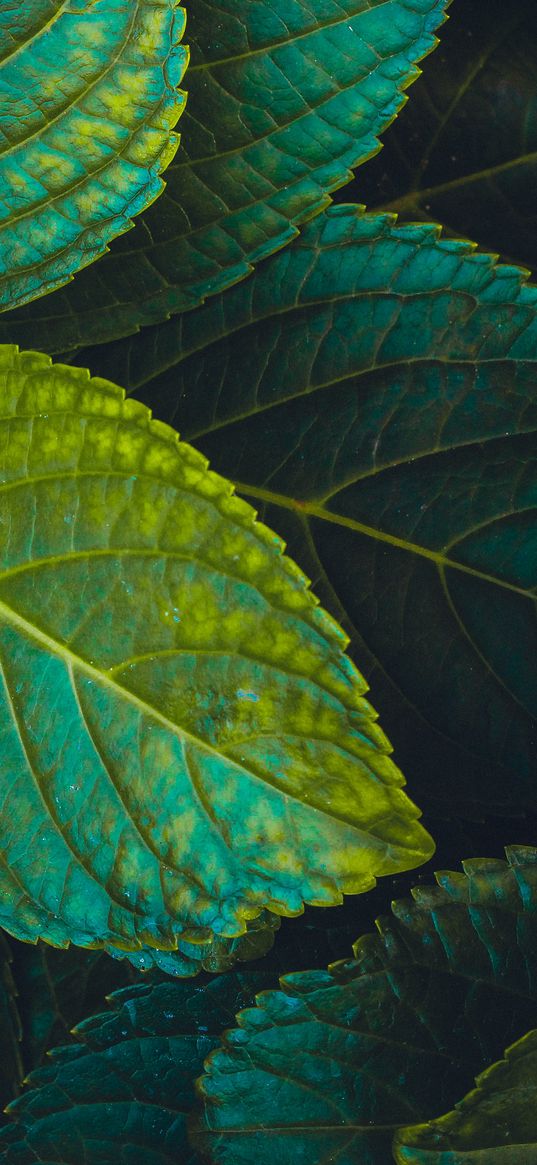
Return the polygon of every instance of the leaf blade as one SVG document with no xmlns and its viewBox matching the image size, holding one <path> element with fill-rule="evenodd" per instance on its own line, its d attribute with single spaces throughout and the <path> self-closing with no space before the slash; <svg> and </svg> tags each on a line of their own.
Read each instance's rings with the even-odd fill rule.
<svg viewBox="0 0 537 1165">
<path fill-rule="evenodd" d="M 203 1106 L 193 1122 L 193 1144 L 213 1162 L 246 1165 L 255 1158 L 263 1163 L 273 1155 L 286 1164 L 302 1157 L 319 1164 L 334 1155 L 347 1165 L 357 1160 L 380 1165 L 389 1158 L 393 1132 L 408 1110 L 431 1114 L 457 1096 L 476 1070 L 487 1065 L 504 1041 L 518 1036 L 534 1013 L 535 989 L 532 970 L 536 939 L 535 914 L 535 849 L 511 846 L 507 862 L 478 859 L 463 863 L 464 873 L 438 872 L 436 887 L 418 886 L 411 899 L 394 902 L 391 916 L 377 920 L 377 933 L 362 936 L 354 946 L 354 958 L 334 964 L 325 971 L 308 971 L 283 976 L 279 991 L 263 991 L 254 1007 L 237 1016 L 239 1026 L 224 1034 L 219 1050 L 210 1053 L 199 1086 Z"/>
<path fill-rule="evenodd" d="M 292 246 L 257 269 L 250 283 L 146 334 L 143 352 L 134 337 L 100 353 L 100 369 L 126 379 L 129 389 L 164 418 L 177 424 L 245 494 L 264 504 L 266 517 L 283 531 L 295 557 L 322 588 L 323 601 L 343 623 L 384 702 L 382 717 L 418 781 L 421 803 L 479 811 L 480 805 L 532 805 L 536 703 L 532 657 L 535 572 L 535 401 L 533 388 L 537 323 L 535 291 L 517 268 L 499 266 L 464 242 L 439 238 L 437 228 L 421 224 L 397 226 L 389 215 L 365 215 L 356 208 L 340 206 L 308 225 Z M 494 632 L 501 625 L 513 628 L 511 640 Z M 517 643 L 518 673 L 507 644 Z M 448 775 L 433 787 L 431 773 Z M 474 711 L 487 704 L 490 720 Z"/>
<path fill-rule="evenodd" d="M 476 1088 L 457 1104 L 454 1111 L 423 1126 L 399 1130 L 394 1147 L 394 1155 L 398 1165 L 429 1163 L 433 1165 L 440 1160 L 447 1165 L 466 1165 L 497 1161 L 517 1165 L 537 1161 L 537 1134 L 534 1100 L 537 1082 L 536 1032 L 532 1031 L 508 1048 L 503 1059 L 489 1068 L 476 1079 Z"/>
<path fill-rule="evenodd" d="M 182 109 L 185 97 L 177 89 L 186 66 L 188 52 L 179 45 L 184 27 L 184 13 L 175 0 L 137 0 L 132 6 L 121 0 L 106 0 L 74 7 L 64 3 L 37 0 L 14 17 L 7 11 L 0 25 L 0 99 L 2 103 L 0 267 L 0 310 L 16 307 L 66 283 L 75 272 L 103 254 L 112 239 L 132 226 L 132 218 L 153 202 L 164 188 L 160 175 L 177 150 L 178 138 L 172 131 Z"/>
<path fill-rule="evenodd" d="M 19 938 L 134 950 L 144 946 L 173 950 L 179 941 L 187 965 L 189 944 L 199 944 L 199 960 L 212 957 L 206 943 L 240 936 L 265 907 L 282 914 L 301 912 L 303 895 L 319 903 L 339 902 L 342 891 L 373 884 L 375 873 L 426 857 L 432 844 L 400 786 L 403 779 L 387 755 L 389 747 L 362 695 L 363 682 L 342 652 L 343 632 L 316 604 L 299 569 L 282 554 L 282 544 L 194 450 L 111 384 L 12 348 L 4 351 L 2 407 L 5 413 L 0 518 L 5 533 L 3 570 L 0 574 L 0 637 L 4 791 L 1 868 L 2 924 Z M 42 880 L 45 865 L 56 877 Z"/>
<path fill-rule="evenodd" d="M 223 11 L 211 2 L 197 4 L 189 14 L 189 35 L 193 56 L 189 73 L 191 98 L 183 119 L 182 144 L 175 163 L 167 171 L 167 191 L 127 240 L 119 241 L 97 269 L 79 277 L 74 285 L 57 294 L 41 308 L 6 317 L 2 338 L 24 344 L 31 323 L 33 344 L 47 351 L 64 352 L 78 346 L 125 334 L 190 307 L 246 275 L 254 262 L 290 241 L 301 224 L 329 202 L 329 192 L 349 179 L 350 170 L 377 150 L 377 139 L 403 104 L 403 91 L 417 75 L 415 62 L 435 46 L 434 32 L 444 17 L 446 0 L 345 0 L 344 5 L 328 0 L 316 17 L 302 0 L 290 7 L 279 1 L 269 12 L 244 0 L 236 0 Z M 271 94 L 268 106 L 258 95 Z"/>
</svg>

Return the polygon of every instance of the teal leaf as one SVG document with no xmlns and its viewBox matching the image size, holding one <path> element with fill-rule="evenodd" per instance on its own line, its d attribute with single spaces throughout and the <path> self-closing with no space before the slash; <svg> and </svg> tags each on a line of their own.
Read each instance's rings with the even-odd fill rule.
<svg viewBox="0 0 537 1165">
<path fill-rule="evenodd" d="M 221 1047 L 210 1055 L 200 1085 L 204 1108 L 193 1124 L 193 1143 L 215 1165 L 291 1165 L 335 1161 L 341 1165 L 388 1165 L 394 1131 L 401 1125 L 425 1121 L 455 1103 L 480 1072 L 535 1021 L 537 937 L 537 849 L 512 846 L 507 852 L 508 862 L 476 859 L 463 863 L 464 873 L 440 872 L 435 887 L 419 886 L 410 899 L 394 902 L 391 916 L 377 920 L 377 933 L 363 936 L 354 946 L 354 957 L 323 970 L 284 975 L 279 991 L 262 991 L 255 1006 L 238 1015 L 238 1026 L 224 1035 Z M 407 1165 L 459 1165 L 459 1157 L 400 1157 Z M 511 1158 L 522 1165 L 523 1156 Z"/>
<path fill-rule="evenodd" d="M 269 948 L 280 920 L 264 911 L 260 917 L 249 922 L 245 934 L 234 939 L 215 938 L 211 944 L 179 944 L 177 951 L 112 952 L 113 958 L 101 950 L 85 950 L 74 946 L 61 950 L 39 941 L 35 945 L 11 939 L 0 938 L 3 962 L 0 986 L 0 1029 L 4 1054 L 0 1071 L 0 1095 L 3 1105 L 17 1093 L 22 1079 L 43 1062 L 47 1051 L 56 1045 L 72 1042 L 71 1032 L 75 1025 L 101 1008 L 105 997 L 140 980 L 139 971 L 150 972 L 149 978 L 152 983 L 170 975 L 194 974 L 201 969 L 217 972 L 229 969 L 234 961 L 260 958 Z"/>
<path fill-rule="evenodd" d="M 183 121 L 181 147 L 166 176 L 167 191 L 127 238 L 118 241 L 99 265 L 43 303 L 4 318 L 0 339 L 27 345 L 29 334 L 35 347 L 61 353 L 79 345 L 132 333 L 143 323 L 158 322 L 171 313 L 188 308 L 246 275 L 252 264 L 292 239 L 298 226 L 328 204 L 329 193 L 349 180 L 353 168 L 379 150 L 379 138 L 404 103 L 403 92 L 419 73 L 415 63 L 435 46 L 435 31 L 443 20 L 448 0 L 325 0 L 315 7 L 304 0 L 277 0 L 269 6 L 247 0 L 230 0 L 223 6 L 210 0 L 199 0 L 189 8 L 188 37 L 193 56 L 188 75 L 189 100 Z"/>
<path fill-rule="evenodd" d="M 534 1165 L 537 1161 L 537 1031 L 532 1031 L 508 1049 L 503 1060 L 489 1068 L 477 1078 L 476 1087 L 447 1115 L 424 1125 L 401 1130 L 396 1138 L 395 1157 L 398 1165 Z"/>
<path fill-rule="evenodd" d="M 156 199 L 164 187 L 160 175 L 177 150 L 178 136 L 172 132 L 185 100 L 178 88 L 186 65 L 188 52 L 179 44 L 184 28 L 184 11 L 172 0 L 30 0 L 18 5 L 3 1 L 0 7 L 0 310 L 15 307 L 60 286 L 104 252 L 111 240 L 131 227 L 132 219 Z"/>
<path fill-rule="evenodd" d="M 339 206 L 310 222 L 293 245 L 258 267 L 252 279 L 194 311 L 138 336 L 90 353 L 97 369 L 121 382 L 196 443 L 285 536 L 291 553 L 314 580 L 323 601 L 349 632 L 352 652 L 374 687 L 376 704 L 422 804 L 445 811 L 535 807 L 535 746 L 537 727 L 535 588 L 537 584 L 536 365 L 537 341 L 537 289 L 525 284 L 519 269 L 498 265 L 466 243 L 442 238 L 431 225 L 397 226 L 389 215 L 363 215 L 356 207 Z"/>
<path fill-rule="evenodd" d="M 268 984 L 267 977 L 259 972 L 246 978 L 237 974 L 220 977 L 202 988 L 175 983 L 133 986 L 111 996 L 111 1011 L 91 1017 L 75 1029 L 76 1044 L 54 1049 L 46 1064 L 31 1074 L 28 1089 L 9 1109 L 13 1122 L 0 1132 L 0 1149 L 5 1165 L 33 1165 L 37 1160 L 52 1165 L 107 1165 L 114 1160 L 123 1165 L 200 1165 L 198 1154 L 188 1145 L 187 1122 L 195 1098 L 194 1081 L 201 1070 L 204 1058 L 216 1045 L 220 1031 L 232 1021 L 237 1009 L 253 1003 L 255 992 Z"/>
<path fill-rule="evenodd" d="M 401 787 L 404 782 L 364 694 L 365 684 L 343 650 L 346 636 L 318 604 L 300 570 L 282 552 L 282 543 L 233 492 L 231 484 L 210 471 L 204 458 L 113 385 L 78 369 L 52 365 L 47 357 L 6 347 L 0 352 L 0 784 L 0 922 L 14 937 L 139 953 L 146 947 L 189 955 L 196 946 L 204 960 L 213 939 L 239 939 L 265 908 L 278 915 L 300 914 L 304 901 L 327 906 L 374 885 L 377 876 L 420 865 L 432 852 L 432 843 Z"/>
</svg>

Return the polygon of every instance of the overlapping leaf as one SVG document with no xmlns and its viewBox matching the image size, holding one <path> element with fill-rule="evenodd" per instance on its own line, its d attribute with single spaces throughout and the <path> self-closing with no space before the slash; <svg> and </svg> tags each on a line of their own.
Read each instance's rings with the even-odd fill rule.
<svg viewBox="0 0 537 1165">
<path fill-rule="evenodd" d="M 537 108 L 535 100 L 534 63 L 537 50 L 537 11 L 532 0 L 515 0 L 507 6 L 502 0 L 488 0 L 485 20 L 482 0 L 455 0 L 451 19 L 442 37 L 441 49 L 428 62 L 407 106 L 388 136 L 382 156 L 370 163 L 353 187 L 352 194 L 372 208 L 386 204 L 408 219 L 437 219 L 459 235 L 463 234 L 485 246 L 536 269 L 537 265 L 537 238 L 534 197 L 537 169 Z"/>
<path fill-rule="evenodd" d="M 46 357 L 3 348 L 0 411 L 2 568 L 0 572 L 0 780 L 0 922 L 17 937 L 139 951 L 141 947 L 198 951 L 204 960 L 210 941 L 238 937 L 265 907 L 278 914 L 300 913 L 304 901 L 330 904 L 372 885 L 377 875 L 421 864 L 433 846 L 401 788 L 402 780 L 364 694 L 364 682 L 343 652 L 344 633 L 316 603 L 300 570 L 283 555 L 279 537 L 254 520 L 254 510 L 232 495 L 231 485 L 208 470 L 204 458 L 112 385 L 78 370 L 52 366 Z"/>
<path fill-rule="evenodd" d="M 239 1027 L 226 1034 L 221 1048 L 210 1056 L 200 1085 L 206 1108 L 192 1140 L 216 1165 L 260 1165 L 277 1160 L 279 1165 L 335 1161 L 342 1165 L 385 1165 L 391 1158 L 391 1141 L 397 1126 L 427 1119 L 453 1104 L 471 1085 L 474 1075 L 502 1053 L 505 1046 L 535 1022 L 537 995 L 537 850 L 513 846 L 506 862 L 475 859 L 464 864 L 464 873 L 438 873 L 438 887 L 415 889 L 413 901 L 395 902 L 392 917 L 378 920 L 378 933 L 359 939 L 352 960 L 334 964 L 327 972 L 313 971 L 283 976 L 280 991 L 262 992 L 255 1008 L 239 1015 Z M 434 1165 L 452 1164 L 451 1157 L 432 1158 Z"/>
<path fill-rule="evenodd" d="M 535 755 L 537 724 L 535 589 L 537 584 L 536 455 L 537 290 L 524 284 L 517 268 L 499 266 L 464 243 L 439 238 L 433 226 L 395 226 L 390 216 L 371 216 L 342 205 L 312 221 L 293 245 L 258 268 L 251 279 L 196 311 L 147 332 L 142 347 L 137 336 L 102 350 L 99 367 L 128 385 L 162 417 L 177 424 L 242 491 L 265 503 L 269 519 L 287 537 L 290 550 L 316 582 L 324 602 L 348 628 L 357 660 L 367 668 L 384 721 L 425 804 L 445 807 L 536 806 Z"/>
<path fill-rule="evenodd" d="M 415 63 L 435 46 L 434 32 L 443 19 L 448 0 L 328 0 L 315 9 L 304 0 L 277 0 L 269 6 L 249 0 L 229 0 L 223 7 L 212 0 L 199 0 L 189 8 L 188 39 L 193 52 L 188 76 L 189 102 L 183 119 L 181 149 L 167 173 L 167 192 L 127 238 L 116 243 L 108 257 L 44 303 L 5 318 L 0 325 L 0 338 L 26 345 L 31 328 L 32 344 L 49 352 L 63 352 L 73 347 L 131 333 L 141 324 L 160 320 L 245 276 L 250 264 L 288 242 L 300 224 L 328 203 L 328 193 L 350 178 L 350 169 L 378 150 L 378 137 L 402 107 L 404 90 L 418 74 Z"/>
<path fill-rule="evenodd" d="M 505 1059 L 485 1071 L 476 1081 L 477 1087 L 449 1114 L 424 1126 L 401 1130 L 396 1139 L 395 1156 L 398 1165 L 534 1165 L 537 1161 L 537 1032 L 532 1031 L 506 1051 Z"/>
<path fill-rule="evenodd" d="M 220 1030 L 231 1022 L 237 1009 L 253 1003 L 255 993 L 270 982 L 261 972 L 246 978 L 237 974 L 221 977 L 201 989 L 175 983 L 127 988 L 111 997 L 113 1010 L 82 1023 L 77 1030 L 78 1044 L 56 1049 L 47 1064 L 30 1075 L 31 1086 L 9 1112 L 16 1122 L 0 1132 L 0 1151 L 5 1165 L 25 1165 L 40 1160 L 56 1165 L 106 1165 L 115 1160 L 120 1165 L 164 1165 L 171 1160 L 178 1165 L 199 1165 L 198 1153 L 187 1144 L 187 1121 L 194 1102 L 194 1080 L 201 1070 L 204 1057 L 216 1046 Z"/>
<path fill-rule="evenodd" d="M 185 100 L 177 88 L 187 63 L 187 52 L 179 43 L 184 29 L 184 10 L 177 7 L 178 0 L 39 0 L 27 0 L 19 5 L 3 0 L 0 6 L 0 310 L 23 304 L 67 282 L 75 272 L 103 254 L 110 240 L 132 227 L 132 218 L 151 203 L 164 188 L 160 174 L 177 150 L 178 138 L 172 131 Z"/>
<path fill-rule="evenodd" d="M 0 1103 L 2 1107 L 18 1093 L 24 1075 L 21 1044 L 22 1028 L 16 998 L 16 990 L 12 971 L 10 950 L 4 936 L 0 933 L 0 1033 L 2 1053 L 0 1064 Z"/>
</svg>

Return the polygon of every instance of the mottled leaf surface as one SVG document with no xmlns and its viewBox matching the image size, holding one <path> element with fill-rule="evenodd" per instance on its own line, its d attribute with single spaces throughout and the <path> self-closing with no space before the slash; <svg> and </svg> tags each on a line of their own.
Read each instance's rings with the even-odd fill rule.
<svg viewBox="0 0 537 1165">
<path fill-rule="evenodd" d="M 401 1130 L 396 1139 L 395 1156 L 398 1165 L 534 1165 L 537 1161 L 537 1032 L 532 1031 L 507 1050 L 504 1060 L 494 1065 L 478 1077 L 475 1089 L 447 1115 L 423 1126 Z"/>
<path fill-rule="evenodd" d="M 503 1053 L 503 1048 L 535 1023 L 537 992 L 535 973 L 537 951 L 537 850 L 512 846 L 507 861 L 476 859 L 464 863 L 464 873 L 439 872 L 436 887 L 418 887 L 411 899 L 393 903 L 393 915 L 377 921 L 377 933 L 363 936 L 354 947 L 354 958 L 323 970 L 284 975 L 280 990 L 259 994 L 256 1008 L 238 1015 L 239 1026 L 226 1034 L 221 1047 L 210 1055 L 200 1086 L 206 1109 L 193 1131 L 193 1141 L 216 1165 L 295 1164 L 384 1165 L 391 1159 L 392 1138 L 396 1127 L 428 1119 L 455 1103 L 472 1084 L 474 1075 Z M 458 1158 L 438 1157 L 433 1165 L 458 1165 Z"/>
<path fill-rule="evenodd" d="M 317 604 L 301 571 L 282 552 L 281 542 L 232 491 L 232 485 L 208 470 L 204 458 L 112 385 L 77 369 L 53 367 L 45 356 L 3 348 L 0 387 L 0 527 L 2 542 L 0 581 L 0 922 L 18 938 L 134 950 L 208 944 L 214 936 L 234 939 L 265 907 L 278 914 L 300 913 L 304 901 L 328 905 L 374 884 L 375 876 L 422 863 L 433 845 L 401 787 L 404 780 L 388 755 L 390 748 L 364 695 L 365 684 L 346 655 L 343 631 Z"/>
<path fill-rule="evenodd" d="M 537 584 L 536 469 L 537 290 L 524 284 L 519 269 L 499 265 L 462 242 L 441 238 L 431 225 L 396 226 L 390 216 L 362 215 L 356 207 L 335 207 L 309 224 L 293 245 L 259 267 L 252 278 L 193 312 L 147 332 L 143 349 L 136 337 L 93 353 L 97 367 L 122 382 L 201 447 L 217 469 L 232 477 L 239 490 L 265 504 L 265 513 L 287 539 L 290 551 L 314 580 L 323 600 L 349 631 L 355 656 L 373 686 L 385 724 L 422 803 L 451 810 L 496 806 L 534 807 L 537 722 L 535 588 Z"/>
<path fill-rule="evenodd" d="M 0 310 L 26 303 L 61 285 L 103 253 L 110 241 L 131 227 L 133 217 L 155 200 L 164 187 L 160 174 L 177 150 L 178 136 L 172 132 L 185 100 L 177 90 L 186 65 L 188 52 L 179 44 L 184 28 L 184 10 L 173 0 L 26 0 L 22 5 L 4 1 L 0 6 Z"/>
<path fill-rule="evenodd" d="M 140 985 L 117 992 L 111 997 L 112 1011 L 92 1017 L 76 1029 L 77 1044 L 55 1049 L 46 1065 L 32 1073 L 29 1087 L 9 1111 L 14 1122 L 0 1132 L 0 1149 L 5 1165 L 33 1165 L 37 1160 L 52 1165 L 106 1165 L 113 1161 L 123 1165 L 200 1165 L 199 1155 L 187 1142 L 187 1120 L 195 1100 L 194 1083 L 202 1068 L 204 1058 L 216 1045 L 221 1030 L 232 1022 L 237 1009 L 253 1003 L 255 993 L 271 981 L 260 972 L 247 978 L 236 974 L 222 977 L 201 988 L 174 983 L 152 986 Z"/>
<path fill-rule="evenodd" d="M 386 204 L 409 220 L 435 218 L 458 235 L 463 234 L 486 247 L 536 269 L 537 265 L 537 222 L 535 214 L 535 188 L 537 177 L 537 105 L 533 70 L 537 52 L 537 11 L 533 0 L 487 0 L 485 21 L 482 0 L 454 0 L 450 20 L 442 34 L 441 45 L 431 60 L 424 62 L 423 74 L 412 91 L 411 99 L 387 136 L 385 149 L 361 173 L 348 192 L 371 208 Z"/>
<path fill-rule="evenodd" d="M 326 0 L 313 6 L 303 0 L 275 0 L 270 5 L 250 0 L 199 0 L 188 9 L 188 40 L 193 54 L 188 75 L 189 96 L 179 151 L 166 176 L 166 193 L 125 239 L 119 240 L 99 265 L 42 304 L 7 317 L 0 326 L 0 338 L 26 345 L 30 327 L 33 346 L 52 352 L 64 352 L 76 346 L 132 333 L 142 323 L 157 322 L 243 277 L 254 262 L 291 240 L 298 225 L 327 205 L 329 193 L 350 178 L 350 170 L 379 149 L 378 137 L 402 107 L 404 90 L 418 74 L 416 62 L 435 46 L 435 31 L 443 20 L 447 0 Z"/>
</svg>

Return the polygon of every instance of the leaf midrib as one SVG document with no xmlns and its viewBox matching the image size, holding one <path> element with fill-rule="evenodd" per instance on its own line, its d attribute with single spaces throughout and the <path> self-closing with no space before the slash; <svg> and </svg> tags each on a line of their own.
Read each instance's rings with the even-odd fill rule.
<svg viewBox="0 0 537 1165">
<path fill-rule="evenodd" d="M 399 212 L 413 209 L 419 206 L 423 201 L 432 199 L 443 194 L 460 189 L 478 182 L 490 179 L 519 167 L 537 163 L 537 151 L 532 151 L 505 162 L 449 180 L 445 182 L 418 190 L 413 190 L 390 201 L 382 204 L 371 206 L 370 213 Z"/>
<path fill-rule="evenodd" d="M 537 596 L 532 592 L 514 584 L 450 558 L 443 554 L 376 528 L 344 515 L 335 513 L 327 509 L 321 504 L 310 501 L 301 501 L 273 491 L 245 483 L 234 481 L 235 488 L 238 493 L 290 511 L 302 517 L 305 515 L 320 519 L 351 530 L 433 562 L 438 567 L 444 569 L 453 569 L 517 594 L 536 603 Z"/>
<path fill-rule="evenodd" d="M 282 798 L 296 802 L 303 808 L 327 818 L 332 821 L 337 820 L 360 835 L 364 835 L 364 829 L 334 810 L 327 810 L 304 800 L 287 788 L 284 792 L 268 775 L 262 777 L 250 766 L 246 767 L 180 725 L 175 723 L 157 709 L 135 693 L 112 678 L 108 672 L 101 671 L 63 643 L 59 642 L 25 618 L 4 601 L 0 599 L 0 614 L 9 623 L 72 667 L 74 665 L 102 687 L 107 687 L 123 700 L 127 700 L 145 716 L 150 716 L 165 727 L 167 731 L 211 755 L 240 773 L 247 775 L 248 779 L 261 786 L 267 786 L 275 790 Z"/>
</svg>

